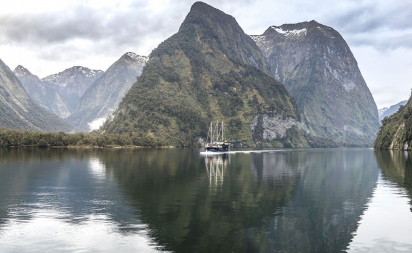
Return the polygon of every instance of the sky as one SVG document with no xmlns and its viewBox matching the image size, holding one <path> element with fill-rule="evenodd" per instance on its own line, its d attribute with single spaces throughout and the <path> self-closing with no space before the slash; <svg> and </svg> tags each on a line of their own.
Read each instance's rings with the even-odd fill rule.
<svg viewBox="0 0 412 253">
<path fill-rule="evenodd" d="M 0 0 L 0 59 L 13 70 L 17 65 L 21 65 L 40 78 L 57 73 L 74 66 L 82 66 L 94 69 L 105 70 L 125 53 L 130 51 L 140 55 L 148 55 L 164 40 L 176 33 L 195 1 L 189 0 L 172 1 L 168 0 L 22 0 Z M 337 30 L 347 42 L 358 63 L 361 72 L 374 98 L 378 108 L 387 107 L 409 98 L 412 86 L 412 0 L 318 0 L 314 1 L 292 0 L 205 0 L 204 2 L 234 17 L 245 32 L 250 35 L 260 35 L 270 26 L 314 20 Z"/>
</svg>

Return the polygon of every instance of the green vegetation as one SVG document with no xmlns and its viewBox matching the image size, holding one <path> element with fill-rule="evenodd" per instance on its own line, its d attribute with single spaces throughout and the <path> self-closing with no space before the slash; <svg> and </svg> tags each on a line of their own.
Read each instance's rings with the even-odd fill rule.
<svg viewBox="0 0 412 253">
<path fill-rule="evenodd" d="M 152 147 L 163 146 L 164 144 L 157 139 L 150 136 L 145 136 L 134 134 L 123 135 L 117 134 L 104 134 L 88 133 L 90 134 L 80 133 L 70 134 L 62 132 L 56 133 L 37 132 L 18 130 L 9 130 L 0 128 L 0 147 L 38 147 L 42 148 L 49 147 L 116 147 L 120 146 L 124 147 L 129 146 L 141 146 Z"/>
<path fill-rule="evenodd" d="M 102 133 L 121 134 L 136 134 L 156 138 L 162 143 L 175 146 L 196 146 L 199 139 L 206 139 L 209 123 L 213 121 L 224 121 L 228 131 L 225 135 L 228 140 L 241 140 L 250 143 L 262 143 L 269 146 L 308 146 L 302 135 L 284 144 L 285 140 L 263 140 L 261 135 L 252 133 L 250 124 L 256 115 L 280 115 L 283 119 L 292 118 L 298 120 L 295 103 L 289 96 L 284 86 L 268 75 L 269 71 L 261 52 L 249 36 L 245 34 L 236 22 L 234 18 L 204 4 L 195 4 L 191 11 L 177 33 L 162 43 L 152 53 L 139 79 L 133 86 L 120 104 L 111 121 L 106 122 L 102 129 Z"/>
<path fill-rule="evenodd" d="M 411 97 L 408 102 L 405 106 L 401 106 L 397 112 L 389 117 L 384 118 L 382 121 L 382 125 L 379 131 L 374 145 L 375 149 L 383 149 L 406 150 L 412 150 L 412 102 Z"/>
</svg>

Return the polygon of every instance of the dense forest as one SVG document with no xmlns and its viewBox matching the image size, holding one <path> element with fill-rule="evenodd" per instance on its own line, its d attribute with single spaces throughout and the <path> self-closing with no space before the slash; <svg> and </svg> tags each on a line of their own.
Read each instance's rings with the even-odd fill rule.
<svg viewBox="0 0 412 253">
<path fill-rule="evenodd" d="M 0 147 L 39 147 L 43 148 L 50 147 L 120 147 L 118 146 L 127 147 L 140 147 L 138 146 L 153 147 L 163 146 L 165 145 L 155 138 L 150 136 L 144 136 L 136 134 L 125 134 L 121 135 L 117 134 L 106 134 L 84 133 L 78 133 L 70 134 L 62 132 L 54 133 L 38 132 L 18 130 L 12 130 L 0 128 Z"/>
<path fill-rule="evenodd" d="M 400 107 L 398 111 L 389 117 L 384 118 L 382 121 L 382 125 L 378 133 L 374 146 L 377 149 L 409 150 L 412 150 L 412 102 L 411 97 L 406 105 Z"/>
<path fill-rule="evenodd" d="M 68 133 L 60 132 L 56 133 L 15 130 L 0 128 L 0 147 L 38 147 L 42 148 L 53 147 L 97 148 L 106 148 L 127 147 L 131 148 L 142 147 L 154 147 L 171 146 L 152 135 L 147 135 L 135 133 L 125 134 L 100 134 L 95 132 L 89 133 Z M 306 147 L 336 147 L 340 145 L 324 138 L 315 138 L 309 135 L 303 133 L 295 128 L 288 130 L 288 134 L 277 143 L 273 143 L 273 147 L 283 147 L 290 148 L 300 146 L 304 143 Z M 255 143 L 251 147 L 244 141 L 243 147 L 265 148 L 266 146 L 261 143 Z M 197 143 L 189 146 L 198 146 L 202 143 Z M 183 147 L 183 145 L 178 145 L 178 147 Z"/>
</svg>

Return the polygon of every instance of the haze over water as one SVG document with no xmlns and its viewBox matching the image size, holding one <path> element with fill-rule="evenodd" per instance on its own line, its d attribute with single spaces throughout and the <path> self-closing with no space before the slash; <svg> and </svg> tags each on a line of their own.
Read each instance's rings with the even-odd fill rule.
<svg viewBox="0 0 412 253">
<path fill-rule="evenodd" d="M 375 151 L 368 149 L 326 149 L 276 150 L 261 152 L 237 152 L 221 155 L 205 156 L 195 149 L 88 150 L 42 149 L 2 149 L 0 153 L 0 252 L 153 252 L 160 251 L 183 252 L 368 252 L 412 252 L 412 214 L 411 210 L 412 164 L 410 154 L 401 152 Z"/>
</svg>

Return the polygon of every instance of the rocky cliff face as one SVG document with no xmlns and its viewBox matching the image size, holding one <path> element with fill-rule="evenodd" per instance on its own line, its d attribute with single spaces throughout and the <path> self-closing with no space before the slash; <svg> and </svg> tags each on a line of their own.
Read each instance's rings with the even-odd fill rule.
<svg viewBox="0 0 412 253">
<path fill-rule="evenodd" d="M 33 100 L 49 111 L 54 113 L 62 118 L 68 117 L 72 112 L 78 100 L 92 83 L 103 74 L 103 71 L 97 70 L 91 70 L 87 68 L 78 66 L 67 69 L 57 74 L 51 75 L 42 79 L 40 79 L 22 66 L 18 66 L 14 71 Z"/>
<path fill-rule="evenodd" d="M 115 110 L 132 85 L 142 73 L 142 70 L 148 59 L 147 57 L 137 55 L 131 52 L 128 52 L 108 68 L 83 94 L 78 101 L 71 115 L 66 120 L 71 124 L 76 127 L 77 131 L 81 131 L 85 132 L 99 128 L 108 116 L 112 114 Z"/>
<path fill-rule="evenodd" d="M 232 140 L 245 140 L 250 143 L 259 142 L 285 144 L 288 135 L 283 133 L 297 126 L 298 119 L 295 106 L 283 85 L 269 76 L 271 70 L 261 52 L 252 39 L 244 33 L 234 18 L 204 3 L 197 2 L 193 6 L 177 33 L 162 43 L 152 53 L 141 76 L 120 104 L 112 119 L 103 126 L 103 131 L 111 133 L 135 133 L 153 140 L 159 144 L 178 145 L 193 145 L 195 141 L 206 137 L 208 125 L 211 121 L 222 120 L 226 121 L 227 137 Z M 285 127 L 282 131 L 274 127 Z"/>
<path fill-rule="evenodd" d="M 273 77 L 283 83 L 296 102 L 301 117 L 313 135 L 331 139 L 345 145 L 372 145 L 379 125 L 377 108 L 372 96 L 360 72 L 356 61 L 347 44 L 338 32 L 331 28 L 320 24 L 314 21 L 270 27 L 262 35 L 252 37 L 264 54 L 271 68 L 271 73 Z"/>
<path fill-rule="evenodd" d="M 0 60 L 0 127 L 14 129 L 18 129 L 42 131 L 70 131 L 71 127 L 53 114 L 48 112 L 35 103 L 33 101 L 28 95 L 20 81 L 10 69 Z"/>
<path fill-rule="evenodd" d="M 29 70 L 20 65 L 15 68 L 14 72 L 15 74 L 21 82 L 26 91 L 33 100 L 36 103 L 47 110 L 61 117 L 64 117 L 70 114 L 70 111 L 67 105 L 55 87 L 44 81 L 37 76 L 32 74 Z"/>
<path fill-rule="evenodd" d="M 405 106 L 400 106 L 399 110 L 395 113 L 388 117 L 385 117 L 382 121 L 382 125 L 379 130 L 374 146 L 377 149 L 407 150 L 412 150 L 412 99 L 410 98 Z"/>
<path fill-rule="evenodd" d="M 53 75 L 44 78 L 43 81 L 55 88 L 60 96 L 63 100 L 68 109 L 70 114 L 74 108 L 78 100 L 96 79 L 100 77 L 104 72 L 100 70 L 93 70 L 83 67 L 79 66 L 75 66 Z M 68 116 L 67 114 L 65 115 L 58 115 L 64 118 Z"/>
</svg>

